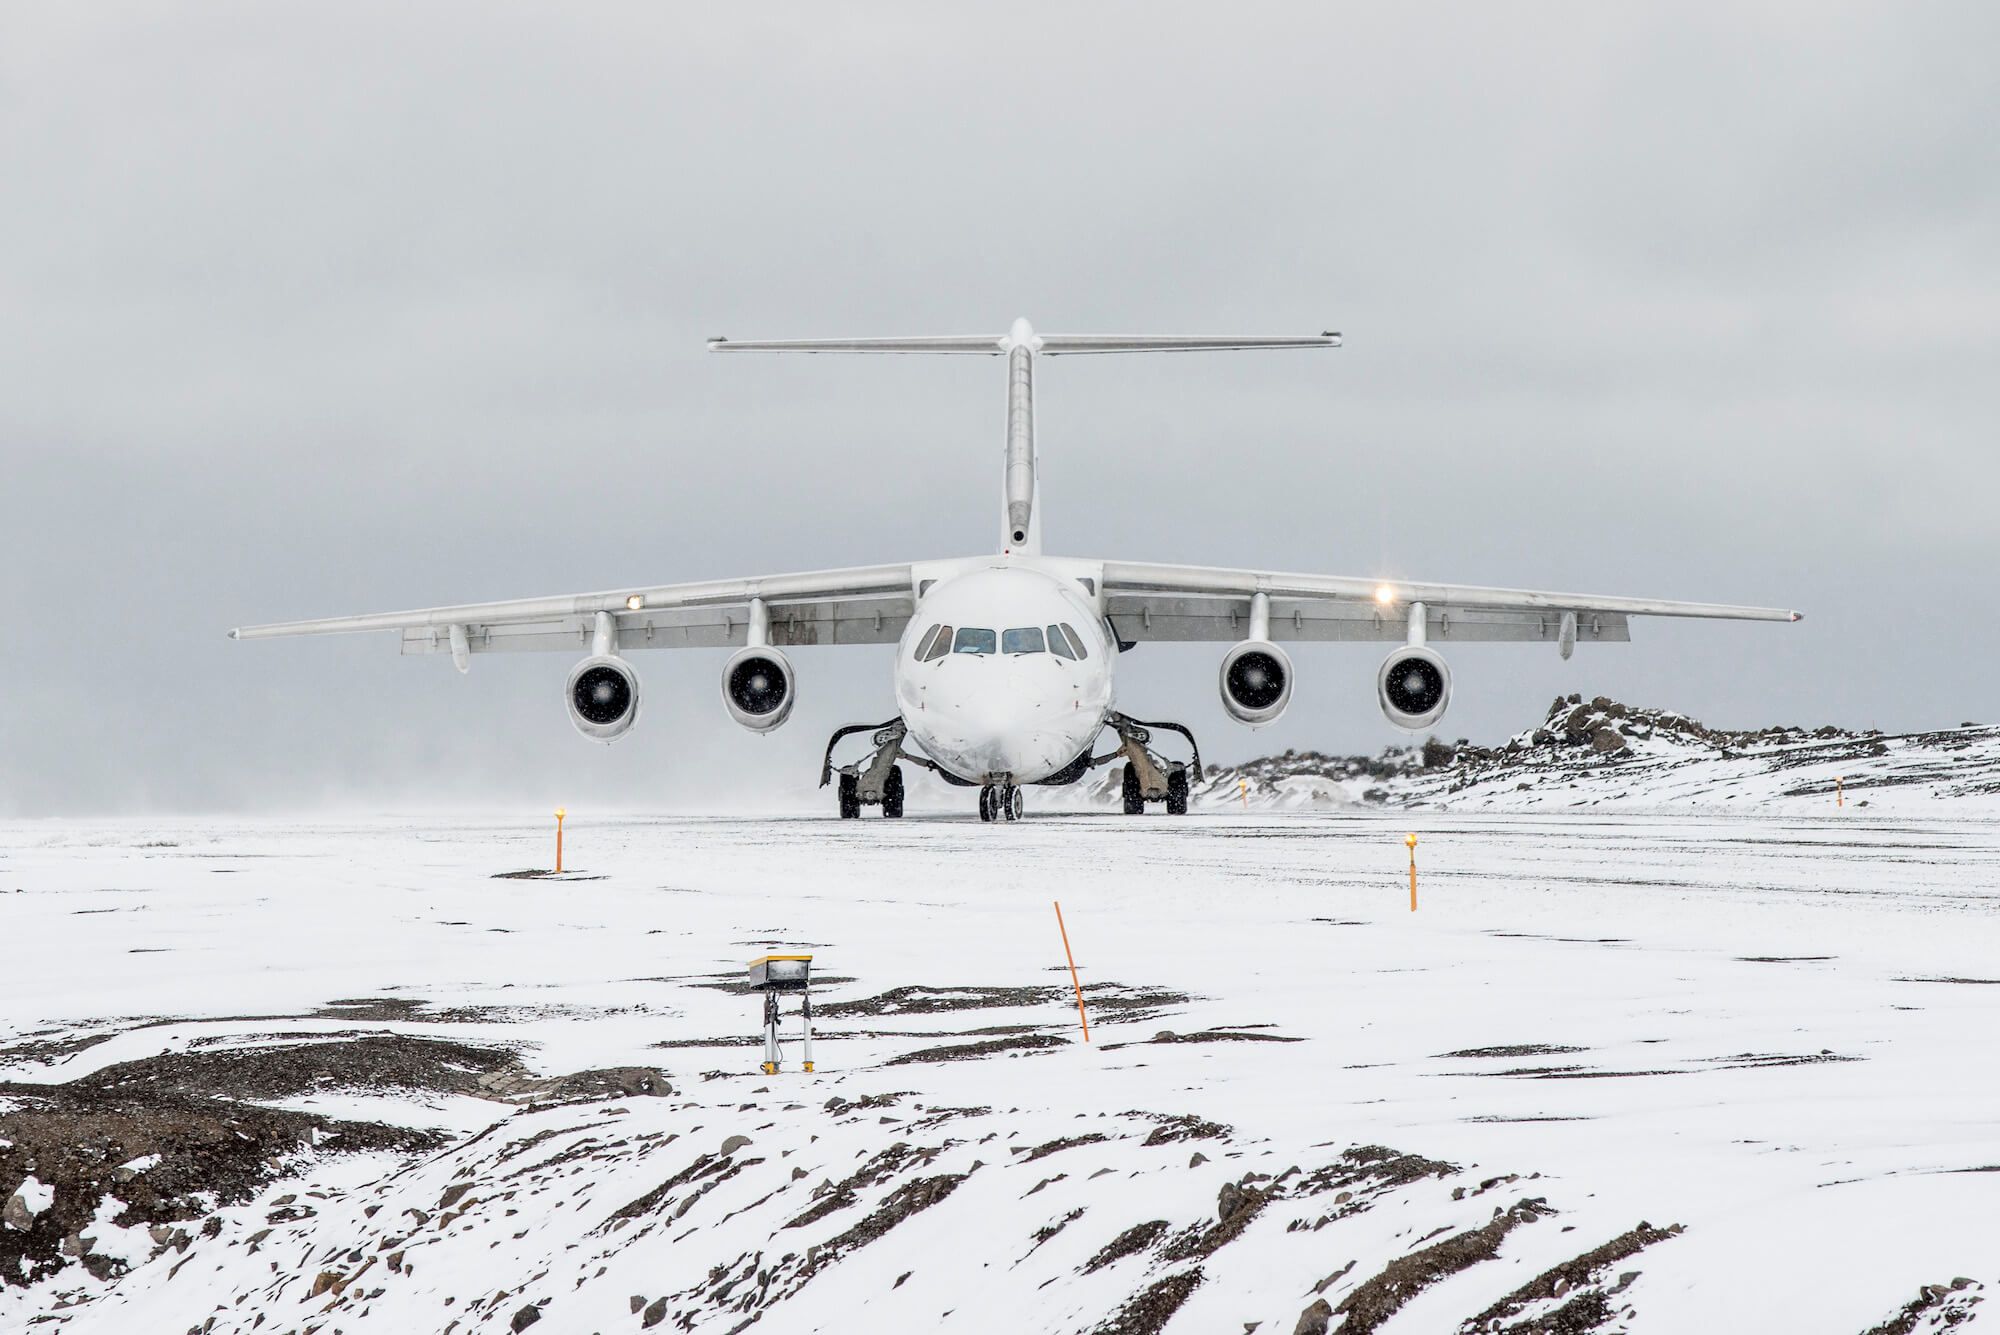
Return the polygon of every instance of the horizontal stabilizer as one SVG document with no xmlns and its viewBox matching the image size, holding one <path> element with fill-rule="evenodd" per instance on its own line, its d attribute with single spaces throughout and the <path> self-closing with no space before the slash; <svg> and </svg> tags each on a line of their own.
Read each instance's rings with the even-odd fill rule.
<svg viewBox="0 0 2000 1335">
<path fill-rule="evenodd" d="M 998 355 L 1005 351 L 1005 335 L 992 335 L 769 340 L 732 340 L 719 336 L 708 339 L 709 351 L 741 351 L 827 353 L 935 353 Z"/>
<path fill-rule="evenodd" d="M 1314 336 L 1154 336 L 1045 334 L 1039 336 L 1040 344 L 1038 351 L 1046 355 L 1098 353 L 1166 352 L 1337 347 L 1341 345 L 1341 335 L 1335 331 Z"/>
<path fill-rule="evenodd" d="M 918 337 L 764 340 L 733 340 L 719 336 L 708 339 L 708 350 L 816 353 L 856 353 L 1001 355 L 1019 346 L 1046 355 L 1340 347 L 1341 335 L 1332 331 L 1312 336 L 1224 336 L 1036 334 L 1022 322 L 1007 334 Z"/>
</svg>

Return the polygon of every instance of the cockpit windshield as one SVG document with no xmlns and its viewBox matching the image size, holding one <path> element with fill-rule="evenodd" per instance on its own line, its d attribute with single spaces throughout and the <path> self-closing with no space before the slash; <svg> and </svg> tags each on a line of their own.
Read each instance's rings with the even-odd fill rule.
<svg viewBox="0 0 2000 1335">
<path fill-rule="evenodd" d="M 996 632 L 991 629 L 962 627 L 957 630 L 952 649 L 953 654 L 966 654 L 989 655 L 996 652 Z"/>
<path fill-rule="evenodd" d="M 1046 652 L 1043 628 L 1032 626 L 1021 628 L 1012 628 L 1004 631 L 1001 642 L 1003 653 L 1014 655 Z"/>
</svg>

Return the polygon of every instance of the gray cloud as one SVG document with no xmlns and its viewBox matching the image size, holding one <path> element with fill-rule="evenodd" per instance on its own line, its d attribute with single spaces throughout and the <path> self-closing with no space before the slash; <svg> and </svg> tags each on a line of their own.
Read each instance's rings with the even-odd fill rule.
<svg viewBox="0 0 2000 1335">
<path fill-rule="evenodd" d="M 573 737 L 557 699 L 563 664 L 539 655 L 481 659 L 463 682 L 436 660 L 397 661 L 390 638 L 235 646 L 226 627 L 266 619 L 985 550 L 997 486 L 1001 383 L 987 362 L 708 359 L 702 336 L 977 331 L 1025 313 L 1046 329 L 1347 331 L 1337 354 L 1054 362 L 1041 378 L 1049 544 L 1058 551 L 1801 605 L 1800 628 L 1640 625 L 1637 643 L 1575 658 L 1503 646 L 1462 651 L 1452 735 L 1501 736 L 1565 690 L 1620 694 L 1739 724 L 1830 719 L 1898 728 L 1993 716 L 1996 358 L 2000 345 L 2000 97 L 1985 66 L 2000 31 L 1990 6 L 1758 6 L 1705 17 L 1676 6 L 1223 11 L 1138 5 L 693 11 L 460 6 L 16 8 L 0 48 L 0 613 L 0 812 L 544 800 L 648 807 L 808 789 L 829 728 L 889 710 L 887 655 L 863 650 L 804 653 L 801 710 L 777 737 L 749 738 L 721 716 L 712 655 L 648 655 L 641 728 L 609 752 Z M 1219 759 L 1287 745 L 1371 749 L 1394 739 L 1371 702 L 1372 651 L 1308 647 L 1294 711 L 1267 733 L 1234 730 L 1213 698 L 1213 650 L 1148 648 L 1126 658 L 1120 694 L 1137 713 L 1188 718 Z"/>
</svg>

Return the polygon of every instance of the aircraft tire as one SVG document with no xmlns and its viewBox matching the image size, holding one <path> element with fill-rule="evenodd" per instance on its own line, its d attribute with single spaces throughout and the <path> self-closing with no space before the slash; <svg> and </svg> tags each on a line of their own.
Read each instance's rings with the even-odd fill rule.
<svg viewBox="0 0 2000 1335">
<path fill-rule="evenodd" d="M 1145 808 L 1144 799 L 1136 769 L 1129 763 L 1123 768 L 1122 790 L 1123 812 L 1127 815 L 1143 815 Z"/>
<path fill-rule="evenodd" d="M 841 774 L 838 781 L 838 805 L 840 819 L 857 819 L 860 814 L 860 803 L 858 791 L 858 779 L 855 775 Z"/>
<path fill-rule="evenodd" d="M 1166 810 L 1168 815 L 1185 815 L 1188 809 L 1189 793 L 1189 777 L 1185 767 L 1177 765 L 1170 772 L 1168 778 L 1168 792 L 1166 800 Z"/>
<path fill-rule="evenodd" d="M 882 813 L 885 818 L 901 818 L 904 813 L 905 788 L 903 774 L 899 767 L 893 767 L 885 781 L 882 805 Z"/>
</svg>

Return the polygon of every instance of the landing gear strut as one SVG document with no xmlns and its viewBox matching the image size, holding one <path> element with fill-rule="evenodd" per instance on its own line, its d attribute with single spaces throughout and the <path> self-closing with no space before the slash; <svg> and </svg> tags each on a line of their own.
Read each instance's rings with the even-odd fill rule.
<svg viewBox="0 0 2000 1335">
<path fill-rule="evenodd" d="M 1023 812 L 1023 799 L 1021 789 L 1013 784 L 985 785 L 980 789 L 979 806 L 980 819 L 984 822 L 1000 820 L 1011 822 L 1021 819 Z"/>
<path fill-rule="evenodd" d="M 882 724 L 849 726 L 837 730 L 829 741 L 822 772 L 821 787 L 838 778 L 837 791 L 838 812 L 841 819 L 859 819 L 863 805 L 878 805 L 884 818 L 899 818 L 904 814 L 905 778 L 898 762 L 904 760 L 917 764 L 929 763 L 902 751 L 901 744 L 907 729 L 899 717 Z M 859 732 L 872 732 L 873 749 L 864 761 L 836 768 L 831 760 L 836 745 L 845 737 Z"/>
<path fill-rule="evenodd" d="M 1093 763 L 1107 763 L 1122 756 L 1125 760 L 1121 785 L 1122 808 L 1126 815 L 1143 815 L 1147 802 L 1162 802 L 1168 815 L 1186 815 L 1192 779 L 1201 773 L 1198 748 L 1190 732 L 1181 725 L 1169 723 L 1143 723 L 1114 712 L 1106 723 L 1118 732 L 1120 748 Z M 1149 748 L 1152 728 L 1175 731 L 1188 739 L 1194 757 L 1190 763 L 1168 762 Z"/>
</svg>

